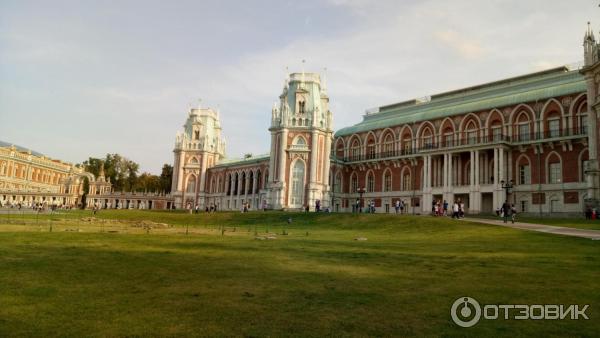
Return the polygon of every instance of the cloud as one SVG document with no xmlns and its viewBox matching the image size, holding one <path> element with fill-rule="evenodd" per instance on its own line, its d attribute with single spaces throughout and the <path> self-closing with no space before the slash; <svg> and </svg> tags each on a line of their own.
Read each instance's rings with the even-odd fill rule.
<svg viewBox="0 0 600 338">
<path fill-rule="evenodd" d="M 457 32 L 451 29 L 442 30 L 434 32 L 434 36 L 440 41 L 447 46 L 459 53 L 463 57 L 467 59 L 475 59 L 483 57 L 485 53 L 483 46 L 479 43 L 475 41 L 471 41 Z"/>
</svg>

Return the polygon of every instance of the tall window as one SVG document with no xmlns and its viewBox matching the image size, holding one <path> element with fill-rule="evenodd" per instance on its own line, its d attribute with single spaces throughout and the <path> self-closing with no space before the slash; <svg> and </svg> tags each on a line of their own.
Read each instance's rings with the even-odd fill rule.
<svg viewBox="0 0 600 338">
<path fill-rule="evenodd" d="M 475 130 L 469 130 L 467 134 L 468 142 L 468 144 L 476 144 L 477 142 L 477 131 Z"/>
<path fill-rule="evenodd" d="M 528 204 L 526 200 L 522 200 L 520 204 L 521 204 L 521 212 L 527 212 L 528 210 Z"/>
<path fill-rule="evenodd" d="M 372 159 L 375 158 L 375 143 L 373 142 L 374 143 L 369 143 L 367 147 L 367 157 L 368 159 Z"/>
<path fill-rule="evenodd" d="M 358 188 L 358 179 L 355 173 L 351 177 L 351 193 L 357 192 Z"/>
<path fill-rule="evenodd" d="M 336 193 L 340 193 L 342 188 L 342 178 L 340 173 L 338 173 L 335 177 L 335 185 L 334 190 Z"/>
<path fill-rule="evenodd" d="M 292 172 L 292 188 L 291 205 L 296 206 L 300 206 L 303 204 L 304 186 L 304 176 L 305 166 L 303 162 L 299 160 L 297 160 L 294 165 Z"/>
<path fill-rule="evenodd" d="M 392 189 L 392 177 L 390 171 L 387 171 L 384 176 L 384 191 L 387 192 L 391 191 Z"/>
<path fill-rule="evenodd" d="M 554 137 L 558 137 L 560 132 L 559 127 L 560 129 L 560 122 L 558 118 L 556 118 L 554 119 L 548 120 L 548 137 L 552 138 Z"/>
<path fill-rule="evenodd" d="M 530 167 L 528 164 L 524 164 L 519 166 L 519 184 L 525 185 L 527 184 L 531 184 L 530 181 Z"/>
<path fill-rule="evenodd" d="M 403 142 L 404 146 L 404 153 L 406 154 L 410 154 L 411 152 L 411 142 L 410 138 L 405 138 Z"/>
<path fill-rule="evenodd" d="M 385 136 L 383 151 L 385 157 L 390 157 L 394 155 L 393 153 L 394 147 L 394 142 L 393 138 L 391 134 L 389 134 Z"/>
<path fill-rule="evenodd" d="M 589 160 L 583 160 L 581 166 L 581 181 L 584 182 L 586 181 L 586 173 L 585 173 L 588 168 L 589 164 Z"/>
<path fill-rule="evenodd" d="M 358 140 L 355 139 L 352 144 L 351 149 L 351 160 L 358 160 L 360 155 L 360 148 Z"/>
<path fill-rule="evenodd" d="M 423 146 L 425 149 L 429 149 L 432 148 L 432 142 L 433 138 L 430 133 L 428 133 L 424 135 L 422 139 Z"/>
<path fill-rule="evenodd" d="M 529 141 L 530 139 L 530 135 L 529 122 L 523 122 L 525 123 L 520 123 L 518 126 L 518 140 L 521 141 Z"/>
<path fill-rule="evenodd" d="M 195 192 L 196 181 L 195 176 L 190 176 L 188 179 L 187 185 L 186 188 L 186 192 L 191 193 L 191 192 Z"/>
<path fill-rule="evenodd" d="M 411 189 L 411 178 L 409 173 L 405 173 L 403 176 L 402 186 L 404 191 L 412 190 Z"/>
<path fill-rule="evenodd" d="M 586 134 L 587 134 L 587 114 L 582 114 L 579 116 L 579 120 L 580 132 Z"/>
<path fill-rule="evenodd" d="M 549 166 L 549 183 L 561 183 L 562 177 L 561 168 L 561 164 L 560 162 L 558 163 L 551 163 Z"/>
<path fill-rule="evenodd" d="M 297 102 L 299 103 L 299 107 L 298 111 L 300 114 L 304 114 L 305 112 L 305 103 L 306 102 L 302 101 Z"/>
<path fill-rule="evenodd" d="M 445 147 L 449 147 L 453 146 L 453 133 L 449 132 L 451 133 L 446 133 L 444 136 L 444 143 Z"/>
<path fill-rule="evenodd" d="M 370 192 L 374 192 L 375 188 L 375 181 L 374 176 L 372 172 L 369 172 L 368 176 L 367 177 L 367 191 Z"/>
<path fill-rule="evenodd" d="M 494 142 L 498 142 L 501 141 L 502 135 L 502 127 L 500 126 L 492 126 L 492 138 Z"/>
</svg>

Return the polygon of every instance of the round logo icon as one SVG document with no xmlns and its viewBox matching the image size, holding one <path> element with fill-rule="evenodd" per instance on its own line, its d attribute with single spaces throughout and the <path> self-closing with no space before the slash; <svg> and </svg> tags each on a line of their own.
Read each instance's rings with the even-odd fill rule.
<svg viewBox="0 0 600 338">
<path fill-rule="evenodd" d="M 459 297 L 453 304 L 451 308 L 451 316 L 454 322 L 458 325 L 462 327 L 471 327 L 478 323 L 480 319 L 481 315 L 481 308 L 479 303 L 474 299 L 470 297 Z"/>
</svg>

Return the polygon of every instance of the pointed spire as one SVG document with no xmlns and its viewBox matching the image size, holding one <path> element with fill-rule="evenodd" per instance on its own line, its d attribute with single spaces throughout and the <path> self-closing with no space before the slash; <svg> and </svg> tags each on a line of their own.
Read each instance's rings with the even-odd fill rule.
<svg viewBox="0 0 600 338">
<path fill-rule="evenodd" d="M 289 70 L 287 65 L 285 68 L 285 73 L 284 86 L 284 90 L 287 90 L 289 85 Z"/>
<path fill-rule="evenodd" d="M 322 93 L 326 93 L 327 91 L 326 77 L 327 73 L 327 69 L 328 68 L 324 67 L 323 72 L 323 74 L 321 82 L 321 91 Z"/>
<path fill-rule="evenodd" d="M 305 64 L 306 60 L 304 59 L 302 59 L 302 72 L 300 88 L 304 88 L 305 78 Z"/>
<path fill-rule="evenodd" d="M 101 164 L 99 176 L 101 177 L 105 176 L 105 172 L 104 163 L 105 162 L 101 161 Z"/>
</svg>

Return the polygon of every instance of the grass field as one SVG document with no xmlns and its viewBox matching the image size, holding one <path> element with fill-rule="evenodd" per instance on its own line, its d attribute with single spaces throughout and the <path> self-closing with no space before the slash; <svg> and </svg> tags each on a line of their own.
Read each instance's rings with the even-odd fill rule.
<svg viewBox="0 0 600 338">
<path fill-rule="evenodd" d="M 0 216 L 0 336 L 162 336 L 166 335 L 239 336 L 449 336 L 596 336 L 600 331 L 600 242 L 439 218 L 385 215 L 254 213 L 226 213 L 191 215 L 181 213 L 141 211 L 103 211 L 91 220 L 89 212 L 53 215 Z M 484 320 L 472 328 L 460 328 L 451 321 L 450 306 L 460 296 L 470 296 L 485 304 L 590 304 L 587 321 Z"/>
</svg>

